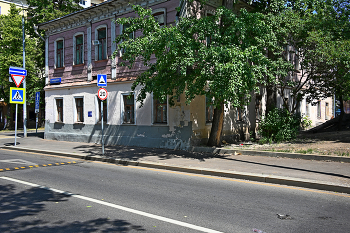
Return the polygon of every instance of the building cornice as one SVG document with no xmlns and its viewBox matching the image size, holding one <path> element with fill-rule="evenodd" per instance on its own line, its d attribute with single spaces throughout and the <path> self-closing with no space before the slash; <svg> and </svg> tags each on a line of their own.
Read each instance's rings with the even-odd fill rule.
<svg viewBox="0 0 350 233">
<path fill-rule="evenodd" d="M 147 7 L 164 2 L 169 0 L 134 0 L 130 1 L 124 0 L 113 0 L 104 2 L 98 5 L 92 6 L 62 17 L 43 23 L 38 25 L 39 29 L 46 30 L 46 34 L 47 36 L 59 33 L 76 28 L 85 26 L 90 23 L 95 23 L 103 20 L 110 19 L 115 19 L 115 16 L 122 15 L 133 11 L 131 5 L 139 5 Z"/>
</svg>

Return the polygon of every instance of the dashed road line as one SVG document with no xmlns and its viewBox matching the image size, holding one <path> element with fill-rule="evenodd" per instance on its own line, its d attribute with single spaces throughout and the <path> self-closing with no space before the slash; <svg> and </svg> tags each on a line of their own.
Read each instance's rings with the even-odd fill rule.
<svg viewBox="0 0 350 233">
<path fill-rule="evenodd" d="M 10 168 L 12 167 L 6 168 L 0 168 L 0 172 L 12 171 L 17 170 L 29 169 L 43 167 L 55 166 L 68 165 L 73 164 L 77 164 L 76 160 L 71 162 L 63 162 L 51 164 L 32 165 L 28 166 L 14 167 Z"/>
</svg>

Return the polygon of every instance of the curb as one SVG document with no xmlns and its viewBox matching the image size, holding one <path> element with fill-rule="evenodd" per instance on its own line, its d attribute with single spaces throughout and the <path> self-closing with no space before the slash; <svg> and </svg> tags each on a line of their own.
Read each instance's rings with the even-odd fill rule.
<svg viewBox="0 0 350 233">
<path fill-rule="evenodd" d="M 239 153 L 242 155 L 258 156 L 277 157 L 285 158 L 300 159 L 309 160 L 324 161 L 339 162 L 350 163 L 350 157 L 333 156 L 319 155 L 310 154 L 288 153 L 283 152 L 263 151 L 247 150 L 225 149 L 218 148 L 198 147 L 190 147 L 187 151 L 195 152 L 210 153 L 214 153 L 222 155 Z"/>
<path fill-rule="evenodd" d="M 248 180 L 252 181 L 275 184 L 291 186 L 321 190 L 328 191 L 350 194 L 350 187 L 328 183 L 320 182 L 313 180 L 286 177 L 270 175 L 259 174 L 221 170 L 217 170 L 191 167 L 174 166 L 157 163 L 149 162 L 144 162 L 125 160 L 121 159 L 107 158 L 99 156 L 92 156 L 81 154 L 61 152 L 44 150 L 39 150 L 21 147 L 9 146 L 5 146 L 1 149 L 7 149 L 17 151 L 21 151 L 37 153 L 43 154 L 63 156 L 70 157 L 87 160 L 95 161 L 99 161 L 109 163 L 118 164 L 126 166 L 136 166 L 159 169 L 190 173 L 197 174 L 214 176 Z"/>
</svg>

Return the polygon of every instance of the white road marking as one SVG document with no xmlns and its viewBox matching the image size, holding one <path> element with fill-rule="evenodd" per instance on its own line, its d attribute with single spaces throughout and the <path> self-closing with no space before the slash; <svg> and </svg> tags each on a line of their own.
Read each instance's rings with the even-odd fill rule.
<svg viewBox="0 0 350 233">
<path fill-rule="evenodd" d="M 26 165 L 38 165 L 32 162 L 20 159 L 8 159 L 6 160 L 0 160 L 0 162 L 9 163 L 14 163 Z"/>
<path fill-rule="evenodd" d="M 204 232 L 211 233 L 223 233 L 218 231 L 183 222 L 176 220 L 160 216 L 137 210 L 122 206 L 95 199 L 76 194 L 71 193 L 56 189 L 51 188 L 28 182 L 8 177 L 2 176 L 1 179 L 8 180 L 14 182 L 19 183 L 30 186 L 44 189 L 52 191 L 58 193 L 69 195 L 73 197 L 93 202 L 99 204 L 111 207 L 117 209 L 132 213 L 143 216 L 166 222 L 185 227 Z"/>
</svg>

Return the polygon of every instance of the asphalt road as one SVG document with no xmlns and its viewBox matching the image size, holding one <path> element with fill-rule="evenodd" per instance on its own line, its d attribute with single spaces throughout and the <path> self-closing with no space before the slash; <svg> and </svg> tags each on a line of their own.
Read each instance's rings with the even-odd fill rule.
<svg viewBox="0 0 350 233">
<path fill-rule="evenodd" d="M 350 195 L 254 182 L 135 167 L 127 167 L 97 162 L 89 162 L 59 157 L 9 151 L 1 149 L 0 154 L 0 169 L 11 169 L 0 173 L 0 232 L 143 232 L 252 232 L 255 228 L 266 232 L 349 232 Z M 277 214 L 288 215 L 287 219 L 280 219 Z"/>
</svg>

